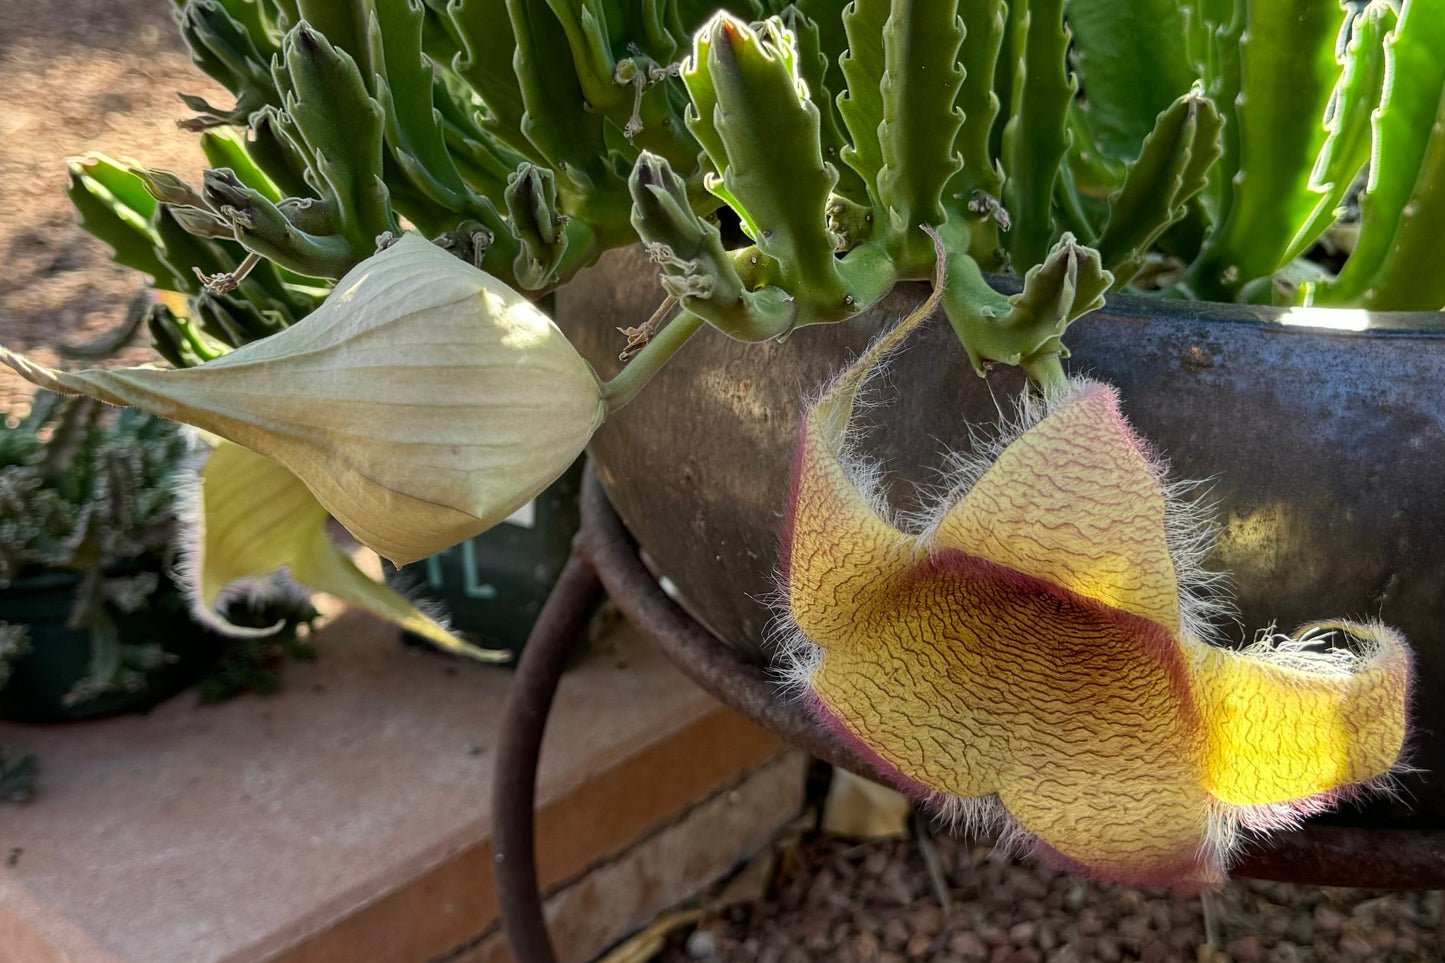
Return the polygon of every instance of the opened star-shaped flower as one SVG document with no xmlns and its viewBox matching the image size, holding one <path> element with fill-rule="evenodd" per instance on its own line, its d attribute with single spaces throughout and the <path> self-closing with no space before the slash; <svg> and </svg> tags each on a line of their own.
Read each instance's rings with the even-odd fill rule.
<svg viewBox="0 0 1445 963">
<path fill-rule="evenodd" d="M 808 410 L 801 425 L 783 559 L 788 615 L 797 632 L 796 673 L 823 721 L 871 757 L 903 788 L 947 815 L 1013 832 L 1036 855 L 1110 880 L 1195 886 L 1220 882 L 1241 827 L 1261 832 L 1288 825 L 1328 804 L 1345 787 L 1385 777 L 1396 764 L 1404 741 L 1412 659 L 1401 637 L 1385 627 L 1332 621 L 1238 651 L 1207 643 L 1191 547 L 1159 467 L 1123 417 L 1113 388 L 1079 380 L 1000 440 L 913 532 L 891 522 L 867 472 L 849 460 L 853 397 L 869 372 L 911 324 L 882 339 Z M 1353 646 L 1321 651 L 1331 635 Z"/>
</svg>

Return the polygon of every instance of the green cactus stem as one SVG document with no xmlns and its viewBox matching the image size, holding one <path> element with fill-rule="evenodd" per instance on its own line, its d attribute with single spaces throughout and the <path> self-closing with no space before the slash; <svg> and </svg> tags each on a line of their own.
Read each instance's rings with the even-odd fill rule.
<svg viewBox="0 0 1445 963">
<path fill-rule="evenodd" d="M 1311 173 L 1310 188 L 1318 197 L 1304 222 L 1297 228 L 1285 254 L 1285 261 L 1291 261 L 1305 252 L 1338 217 L 1346 195 L 1359 174 L 1369 162 L 1371 147 L 1371 118 L 1383 95 L 1386 56 L 1385 43 L 1397 23 L 1396 9 L 1386 0 L 1375 0 L 1352 20 L 1349 42 L 1345 52 L 1341 77 L 1330 105 L 1327 121 L 1328 136 Z"/>
<path fill-rule="evenodd" d="M 1036 265 L 1044 259 L 1058 231 L 1053 214 L 1056 181 L 1069 148 L 1067 125 L 1068 106 L 1077 94 L 1077 83 L 1067 69 L 1066 54 L 1069 38 L 1062 21 L 1063 0 L 1032 0 L 1014 6 L 1010 57 L 1014 62 L 1010 117 L 1004 129 L 1001 146 L 1003 163 L 1007 176 L 1002 199 L 1013 223 L 1006 242 L 1014 265 Z"/>
<path fill-rule="evenodd" d="M 932 245 L 920 226 L 939 227 L 945 221 L 944 190 L 963 165 L 962 156 L 953 149 L 965 116 L 954 104 L 965 75 L 957 60 L 965 28 L 952 4 L 896 0 L 883 30 L 884 72 L 881 80 L 882 116 L 878 136 L 883 164 L 877 178 L 879 225 L 887 228 L 894 259 L 905 274 L 929 270 L 935 261 Z"/>
<path fill-rule="evenodd" d="M 965 254 L 950 255 L 942 301 L 945 313 L 964 346 L 976 371 L 982 376 L 991 362 L 1022 366 L 1034 382 L 1049 392 L 1061 387 L 1065 381 L 1060 359 L 1068 356 L 1061 339 L 1070 322 L 1101 306 L 1113 278 L 1101 265 L 1098 253 L 1077 243 L 1073 235 L 1065 233 L 1043 262 L 1026 273 L 1023 291 L 1008 298 L 991 290 L 974 261 Z"/>
<path fill-rule="evenodd" d="M 1138 157 L 1127 165 L 1123 183 L 1108 199 L 1109 219 L 1095 246 L 1119 287 L 1133 278 L 1143 266 L 1145 256 L 1165 230 L 1187 215 L 1187 202 L 1206 186 L 1208 170 L 1220 155 L 1221 121 L 1212 103 L 1197 88 L 1181 96 L 1159 115 L 1151 132 L 1144 139 Z"/>
<path fill-rule="evenodd" d="M 890 0 L 853 0 L 843 10 L 841 18 L 848 45 L 839 62 L 846 87 L 837 97 L 837 107 L 851 141 L 840 150 L 842 161 L 857 174 L 865 186 L 871 206 L 881 209 L 877 183 L 878 174 L 884 164 L 878 132 L 883 116 L 882 80 L 885 69 L 884 50 L 878 42 L 891 13 Z"/>
<path fill-rule="evenodd" d="M 337 234 L 346 241 L 355 264 L 374 252 L 378 235 L 401 230 L 389 203 L 389 192 L 383 177 L 384 111 L 371 95 L 354 58 L 303 22 L 286 35 L 280 79 L 287 89 L 285 108 L 314 163 L 315 185 L 335 207 Z"/>
<path fill-rule="evenodd" d="M 993 84 L 1003 43 L 1006 13 L 1004 0 L 964 0 L 958 7 L 966 30 L 959 52 L 959 61 L 965 72 L 956 105 L 963 113 L 963 121 L 953 144 L 963 165 L 944 191 L 953 209 L 971 212 L 969 253 L 985 270 L 1001 268 L 999 231 L 1007 221 L 1001 222 L 995 213 L 1003 209 L 998 200 L 1002 193 L 1003 173 L 990 149 L 989 134 L 1000 111 L 1000 101 Z M 988 197 L 994 204 L 978 206 L 975 200 Z"/>
<path fill-rule="evenodd" d="M 268 65 L 276 50 L 257 21 L 249 25 L 234 17 L 226 6 L 216 0 L 189 0 L 172 11 L 194 60 L 202 70 L 223 84 L 237 99 L 230 110 L 215 108 L 202 97 L 180 95 L 184 104 L 199 115 L 181 123 L 189 130 L 201 130 L 222 125 L 244 125 L 251 113 L 266 105 L 279 103 Z"/>
<path fill-rule="evenodd" d="M 836 241 L 827 226 L 827 201 L 837 180 L 837 172 L 822 156 L 819 112 L 800 82 L 792 38 L 776 19 L 764 22 L 760 32 L 721 12 L 696 36 L 693 54 L 681 76 L 695 102 L 686 120 L 721 176 L 708 186 L 739 213 L 760 254 L 775 263 L 779 282 L 803 307 L 817 306 L 823 312 L 843 310 L 851 295 L 834 259 Z"/>
<path fill-rule="evenodd" d="M 1316 305 L 1357 306 L 1378 309 L 1442 305 L 1437 234 L 1445 202 L 1445 184 L 1440 173 L 1445 153 L 1445 63 L 1438 54 L 1445 48 L 1445 3 L 1440 0 L 1410 0 L 1385 46 L 1386 75 L 1397 79 L 1389 83 L 1375 119 L 1374 155 L 1391 158 L 1391 163 L 1375 165 L 1360 201 L 1361 221 L 1359 238 L 1336 282 L 1317 286 L 1307 294 Z"/>
<path fill-rule="evenodd" d="M 1210 300 L 1231 300 L 1245 284 L 1273 273 L 1284 264 L 1296 228 L 1315 206 L 1309 178 L 1328 135 L 1322 121 L 1342 69 L 1335 54 L 1346 11 L 1337 0 L 1281 0 L 1266 4 L 1249 4 L 1248 25 L 1241 41 L 1243 82 L 1251 93 L 1236 101 L 1235 120 L 1239 127 L 1238 166 L 1228 210 L 1190 270 L 1185 283 L 1196 294 Z"/>
</svg>

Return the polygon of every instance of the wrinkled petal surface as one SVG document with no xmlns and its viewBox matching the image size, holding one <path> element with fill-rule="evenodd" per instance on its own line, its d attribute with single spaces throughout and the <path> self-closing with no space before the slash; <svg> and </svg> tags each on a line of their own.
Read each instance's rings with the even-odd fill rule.
<svg viewBox="0 0 1445 963">
<path fill-rule="evenodd" d="M 1112 387 L 1080 381 L 1012 439 L 974 482 L 935 510 L 927 531 L 907 532 L 884 516 L 848 461 L 850 412 L 858 385 L 899 337 L 897 330 L 845 372 L 802 419 L 783 560 L 789 612 L 806 655 L 796 660 L 823 721 L 882 761 L 903 788 L 949 812 L 951 803 L 995 796 L 1040 855 L 1104 878 L 1141 883 L 1208 885 L 1221 881 L 1240 827 L 1266 831 L 1322 807 L 1343 787 L 1385 776 L 1396 763 L 1404 740 L 1411 664 L 1403 639 L 1385 627 L 1338 622 L 1238 652 L 1209 644 L 1182 629 L 1180 579 L 1165 523 L 1169 507 L 1161 471 L 1122 415 Z M 1324 631 L 1351 637 L 1364 653 L 1327 656 L 1316 651 Z"/>
</svg>

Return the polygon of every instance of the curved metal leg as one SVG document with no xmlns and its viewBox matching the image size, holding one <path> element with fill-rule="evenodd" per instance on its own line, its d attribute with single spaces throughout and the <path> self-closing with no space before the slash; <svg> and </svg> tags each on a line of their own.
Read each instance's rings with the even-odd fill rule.
<svg viewBox="0 0 1445 963">
<path fill-rule="evenodd" d="M 501 921 L 513 954 L 520 963 L 556 963 L 543 912 L 535 864 L 534 814 L 536 779 L 542 737 L 563 667 L 571 648 L 584 631 L 593 606 L 603 590 L 595 570 L 578 541 L 525 644 L 507 698 L 495 764 L 492 805 L 494 877 Z"/>
<path fill-rule="evenodd" d="M 582 481 L 581 512 L 586 548 L 609 595 L 625 618 L 666 654 L 669 660 L 712 696 L 754 722 L 819 759 L 886 784 L 891 777 L 852 746 L 817 725 L 803 700 L 782 690 L 768 667 L 742 661 L 736 651 L 723 643 L 662 592 L 652 574 L 645 567 L 630 536 L 589 466 Z"/>
</svg>

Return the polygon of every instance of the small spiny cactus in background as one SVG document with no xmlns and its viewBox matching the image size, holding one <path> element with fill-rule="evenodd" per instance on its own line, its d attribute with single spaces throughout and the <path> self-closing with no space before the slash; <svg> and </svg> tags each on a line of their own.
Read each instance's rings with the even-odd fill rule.
<svg viewBox="0 0 1445 963">
<path fill-rule="evenodd" d="M 0 425 L 0 588 L 26 575 L 45 570 L 75 571 L 82 575 L 70 616 L 71 625 L 91 632 L 92 671 L 70 696 L 77 703 L 111 690 L 136 690 L 165 657 L 157 643 L 123 644 L 116 636 L 112 613 L 129 613 L 145 607 L 159 586 L 159 574 L 125 569 L 137 557 L 166 555 L 176 530 L 176 483 L 192 450 L 180 426 L 133 409 L 106 418 L 98 401 L 40 393 L 25 418 Z M 24 635 L 8 637 L 8 656 L 0 653 L 0 663 L 11 661 L 25 650 Z M 24 626 L 7 626 L 12 633 Z"/>
<path fill-rule="evenodd" d="M 37 567 L 99 572 L 122 560 L 167 550 L 176 529 L 175 484 L 192 449 L 179 425 L 131 409 L 106 418 L 99 402 L 41 392 L 24 418 L 0 424 L 0 586 Z"/>
</svg>

